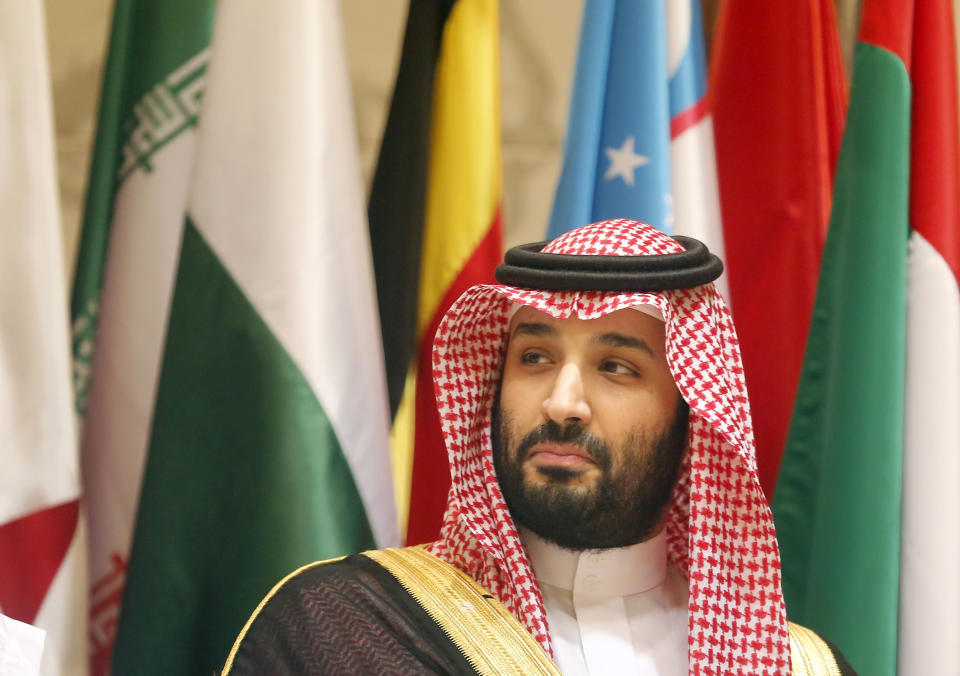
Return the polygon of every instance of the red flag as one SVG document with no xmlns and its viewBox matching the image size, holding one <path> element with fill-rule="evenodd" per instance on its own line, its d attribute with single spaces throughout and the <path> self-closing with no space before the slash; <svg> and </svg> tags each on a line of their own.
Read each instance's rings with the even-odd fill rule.
<svg viewBox="0 0 960 676">
<path fill-rule="evenodd" d="M 710 85 L 730 299 L 738 331 L 753 416 L 761 484 L 768 497 L 772 495 L 784 447 L 803 357 L 831 206 L 832 186 L 848 97 L 832 0 L 807 0 L 785 3 L 752 3 L 730 0 L 724 4 L 716 32 Z"/>
</svg>

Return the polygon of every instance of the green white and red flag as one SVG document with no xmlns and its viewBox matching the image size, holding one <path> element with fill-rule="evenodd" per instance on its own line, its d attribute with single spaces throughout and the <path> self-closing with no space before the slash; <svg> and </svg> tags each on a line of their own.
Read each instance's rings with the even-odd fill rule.
<svg viewBox="0 0 960 676">
<path fill-rule="evenodd" d="M 89 594 L 91 670 L 95 674 L 108 674 L 145 457 L 191 168 L 197 117 L 201 100 L 214 6 L 212 0 L 116 0 L 71 303 L 76 404 L 81 420 L 81 450 L 86 512 L 89 523 Z"/>
</svg>

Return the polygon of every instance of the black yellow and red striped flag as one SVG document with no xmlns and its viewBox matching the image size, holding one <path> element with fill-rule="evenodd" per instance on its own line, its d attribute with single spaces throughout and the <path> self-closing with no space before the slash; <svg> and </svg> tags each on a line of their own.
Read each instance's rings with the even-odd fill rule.
<svg viewBox="0 0 960 676">
<path fill-rule="evenodd" d="M 369 216 L 392 413 L 394 417 L 392 441 L 395 487 L 401 523 L 409 545 L 434 539 L 439 529 L 450 477 L 433 392 L 430 362 L 431 343 L 439 321 L 448 306 L 470 285 L 491 281 L 502 251 L 501 200 L 502 180 L 500 114 L 498 3 L 494 0 L 419 0 L 410 3 L 401 61 L 370 198 Z"/>
</svg>

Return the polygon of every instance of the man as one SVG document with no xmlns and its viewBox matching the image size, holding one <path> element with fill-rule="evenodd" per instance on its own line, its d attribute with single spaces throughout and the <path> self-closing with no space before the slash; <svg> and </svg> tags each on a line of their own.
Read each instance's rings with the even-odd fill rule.
<svg viewBox="0 0 960 676">
<path fill-rule="evenodd" d="M 546 244 L 514 248 L 496 273 L 501 285 L 471 287 L 448 311 L 435 338 L 433 361 L 437 401 L 450 462 L 451 488 L 440 538 L 427 547 L 376 551 L 295 571 L 267 596 L 239 637 L 223 673 L 503 673 L 782 674 L 795 673 L 845 673 L 846 665 L 813 633 L 788 624 L 780 586 L 778 553 L 771 514 L 757 480 L 750 416 L 735 333 L 727 309 L 712 284 L 723 266 L 696 240 L 669 237 L 637 221 L 611 220 L 578 228 Z"/>
</svg>

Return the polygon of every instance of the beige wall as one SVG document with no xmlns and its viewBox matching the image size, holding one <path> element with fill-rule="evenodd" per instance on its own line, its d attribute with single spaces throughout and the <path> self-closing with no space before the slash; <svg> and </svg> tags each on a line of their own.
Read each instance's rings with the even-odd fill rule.
<svg viewBox="0 0 960 676">
<path fill-rule="evenodd" d="M 69 280 L 71 279 L 80 219 L 99 94 L 100 77 L 105 51 L 112 0 L 45 0 L 48 41 L 53 92 L 62 218 Z"/>
</svg>

